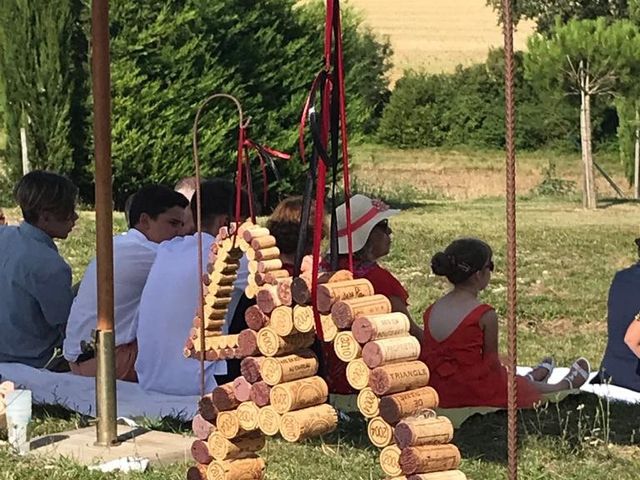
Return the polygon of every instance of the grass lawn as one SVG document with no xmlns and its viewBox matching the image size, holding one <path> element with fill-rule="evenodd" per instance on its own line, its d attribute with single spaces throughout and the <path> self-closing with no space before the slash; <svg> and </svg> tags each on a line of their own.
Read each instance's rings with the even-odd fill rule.
<svg viewBox="0 0 640 480">
<path fill-rule="evenodd" d="M 606 342 L 606 294 L 613 273 L 638 259 L 633 240 L 639 235 L 640 205 L 603 200 L 599 211 L 583 212 L 577 197 L 541 197 L 532 195 L 523 187 L 518 212 L 519 244 L 519 362 L 532 363 L 551 352 L 562 365 L 583 354 L 597 367 Z M 499 197 L 501 171 L 491 159 L 501 157 L 501 153 L 400 152 L 370 147 L 356 151 L 354 175 L 361 190 L 376 192 L 404 208 L 402 214 L 392 220 L 395 241 L 386 263 L 409 289 L 413 317 L 420 319 L 425 308 L 448 288 L 446 283 L 428 273 L 430 256 L 457 236 L 472 235 L 485 239 L 494 247 L 497 267 L 491 286 L 483 297 L 503 314 L 505 309 L 504 251 L 505 247 L 504 201 Z M 520 413 L 520 479 L 630 480 L 638 478 L 640 463 L 638 408 L 604 404 L 592 396 L 582 394 L 537 411 Z M 379 479 L 384 477 L 377 464 L 377 450 L 369 445 L 361 420 L 355 419 L 327 438 L 294 445 L 272 440 L 264 454 L 269 463 L 269 479 Z M 462 469 L 474 480 L 506 478 L 506 413 L 471 418 L 456 433 L 455 441 L 463 455 Z M 96 479 L 121 477 L 89 472 L 67 461 L 18 459 L 0 448 L 0 479 Z M 72 262 L 76 281 L 93 254 L 94 214 L 85 211 L 69 240 L 60 243 L 61 253 Z M 37 409 L 36 433 L 59 431 L 83 422 L 82 418 L 56 408 Z M 491 192 L 480 189 L 464 195 L 448 195 L 445 189 L 435 191 L 434 184 L 448 177 L 451 184 L 458 182 L 464 169 L 467 181 L 475 175 L 489 179 Z M 524 156 L 520 172 L 539 179 L 550 155 Z M 186 466 L 176 465 L 142 475 L 128 475 L 133 479 L 183 479 Z M 575 173 L 572 157 L 557 157 L 559 176 L 570 179 Z M 172 422 L 158 427 L 187 429 Z M 117 216 L 117 230 L 124 228 L 122 218 Z M 620 175 L 615 164 L 610 165 L 614 175 Z M 398 170 L 401 181 L 390 175 Z M 15 208 L 6 213 L 16 216 Z M 536 185 L 529 177 L 523 180 Z"/>
</svg>

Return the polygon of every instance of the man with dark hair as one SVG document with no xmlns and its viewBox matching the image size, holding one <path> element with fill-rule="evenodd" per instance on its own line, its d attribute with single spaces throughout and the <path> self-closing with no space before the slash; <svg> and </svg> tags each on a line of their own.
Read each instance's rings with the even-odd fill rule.
<svg viewBox="0 0 640 480">
<path fill-rule="evenodd" d="M 164 186 L 153 185 L 141 188 L 132 198 L 129 216 L 129 224 L 130 228 L 126 234 L 115 236 L 113 242 L 114 272 L 114 302 L 116 357 L 116 377 L 123 380 L 136 381 L 134 366 L 137 352 L 136 329 L 140 297 L 159 244 L 180 234 L 183 227 L 184 215 L 188 202 L 184 196 Z M 66 331 L 66 338 L 64 342 L 64 356 L 70 363 L 72 372 L 84 376 L 95 376 L 96 370 L 95 353 L 93 347 L 93 334 L 97 321 L 97 293 L 96 260 L 94 259 L 87 268 L 72 306 Z"/>
<path fill-rule="evenodd" d="M 77 194 L 77 187 L 67 178 L 51 172 L 34 171 L 21 178 L 14 191 L 15 198 L 22 211 L 24 222 L 17 226 L 6 226 L 0 229 L 0 345 L 0 362 L 16 362 L 57 371 L 68 370 L 68 366 L 60 354 L 66 324 L 73 297 L 71 289 L 71 269 L 58 252 L 53 239 L 66 239 L 78 218 L 75 210 Z"/>
<path fill-rule="evenodd" d="M 183 357 L 183 349 L 199 305 L 198 249 L 198 234 L 174 239 L 160 246 L 146 283 L 140 304 L 137 334 L 139 349 L 136 368 L 140 384 L 144 389 L 179 395 L 195 395 L 199 393 L 199 362 Z M 233 183 L 225 180 L 215 179 L 203 182 L 201 186 L 202 246 L 204 254 L 203 269 L 205 268 L 209 251 L 220 228 L 229 222 L 233 210 L 235 193 Z M 227 328 L 246 286 L 248 274 L 247 261 L 242 259 L 228 311 L 225 328 Z M 216 385 L 214 374 L 226 374 L 226 362 L 205 362 L 206 391 L 211 391 Z M 191 203 L 193 218 L 197 216 L 198 206 L 194 197 Z M 243 215 L 246 215 L 247 196 L 243 194 Z"/>
</svg>

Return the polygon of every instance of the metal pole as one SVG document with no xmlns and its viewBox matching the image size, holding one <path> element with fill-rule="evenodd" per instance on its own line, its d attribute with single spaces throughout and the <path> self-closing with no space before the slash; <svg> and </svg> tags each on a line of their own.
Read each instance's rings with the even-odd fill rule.
<svg viewBox="0 0 640 480">
<path fill-rule="evenodd" d="M 97 335 L 96 339 L 97 359 L 96 389 L 97 431 L 97 445 L 108 446 L 117 443 L 116 410 L 114 309 L 113 266 L 113 252 L 112 185 L 110 106 L 111 102 L 110 83 L 109 34 L 109 0 L 92 0 L 92 76 L 94 115 L 96 227 L 97 255 Z"/>
<path fill-rule="evenodd" d="M 514 79 L 513 24 L 511 0 L 503 0 L 504 55 L 505 59 L 505 117 L 506 149 L 506 209 L 507 231 L 507 312 L 508 334 L 508 480 L 517 480 L 518 476 L 517 440 L 518 436 L 517 427 L 517 391 L 516 376 L 517 354 L 517 331 L 516 308 L 517 297 L 516 286 L 516 269 L 517 265 L 516 248 L 516 193 L 515 120 Z"/>
</svg>

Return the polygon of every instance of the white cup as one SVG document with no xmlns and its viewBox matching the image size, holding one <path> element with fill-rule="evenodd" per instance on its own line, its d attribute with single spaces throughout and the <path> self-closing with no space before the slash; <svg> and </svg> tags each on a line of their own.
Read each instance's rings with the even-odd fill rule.
<svg viewBox="0 0 640 480">
<path fill-rule="evenodd" d="M 28 453 L 30 448 L 27 430 L 32 414 L 32 394 L 30 390 L 17 390 L 8 393 L 5 397 L 8 438 L 10 445 L 20 454 L 24 454 Z"/>
</svg>

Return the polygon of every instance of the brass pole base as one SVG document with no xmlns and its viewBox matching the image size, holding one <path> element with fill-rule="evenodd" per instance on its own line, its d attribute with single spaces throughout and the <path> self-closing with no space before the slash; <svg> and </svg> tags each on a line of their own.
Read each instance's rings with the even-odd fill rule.
<svg viewBox="0 0 640 480">
<path fill-rule="evenodd" d="M 96 390 L 97 430 L 97 440 L 95 444 L 99 446 L 113 446 L 118 444 L 116 423 L 117 419 L 116 384 L 115 373 L 115 337 L 113 331 L 103 331 L 99 330 L 96 334 L 96 353 L 97 357 Z"/>
</svg>

